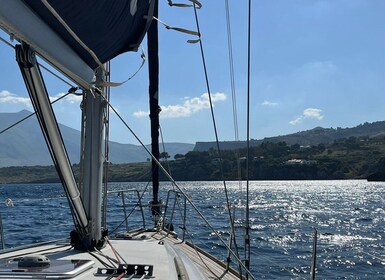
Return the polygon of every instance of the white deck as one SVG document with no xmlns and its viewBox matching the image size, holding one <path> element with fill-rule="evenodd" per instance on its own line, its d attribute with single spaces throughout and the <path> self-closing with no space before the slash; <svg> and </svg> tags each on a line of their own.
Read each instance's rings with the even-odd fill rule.
<svg viewBox="0 0 385 280">
<path fill-rule="evenodd" d="M 112 247 L 117 251 L 121 263 L 132 265 L 146 265 L 148 269 L 151 265 L 154 269 L 151 277 L 143 275 L 136 275 L 131 279 L 166 279 L 164 280 L 183 279 L 199 280 L 206 279 L 214 279 L 222 275 L 225 270 L 223 264 L 209 256 L 202 253 L 197 256 L 197 250 L 179 240 L 161 233 L 149 232 L 144 232 L 131 239 L 111 240 L 111 246 L 107 244 L 101 251 L 101 253 L 95 252 L 89 253 L 75 250 L 68 244 L 50 244 L 27 249 L 19 250 L 1 254 L 0 278 L 5 279 L 29 279 L 34 278 L 40 279 L 49 278 L 60 279 L 120 279 L 117 273 L 111 278 L 107 274 L 101 275 L 96 275 L 98 268 L 106 268 L 102 262 L 112 265 L 108 258 L 117 259 Z M 51 266 L 42 270 L 36 270 L 32 272 L 19 269 L 13 272 L 17 266 L 17 262 L 11 260 L 33 254 L 46 255 L 51 261 Z M 83 268 L 78 268 L 78 271 L 74 270 L 77 265 L 76 263 L 67 262 L 64 260 L 90 260 L 94 263 L 85 264 Z M 71 267 L 72 272 L 54 272 L 63 262 Z M 237 275 L 229 272 L 222 279 L 228 280 L 237 279 L 241 279 Z M 130 274 L 123 278 L 129 279 Z M 102 272 L 106 273 L 107 269 Z"/>
</svg>

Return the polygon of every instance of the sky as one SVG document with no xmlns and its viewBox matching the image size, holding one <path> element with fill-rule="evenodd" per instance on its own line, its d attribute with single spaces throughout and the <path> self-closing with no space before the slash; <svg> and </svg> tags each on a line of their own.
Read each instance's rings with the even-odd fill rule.
<svg viewBox="0 0 385 280">
<path fill-rule="evenodd" d="M 250 138 L 255 139 L 287 134 L 310 129 L 318 126 L 327 128 L 352 127 L 362 123 L 385 120 L 385 16 L 385 0 L 253 0 L 252 4 L 250 106 Z M 199 44 L 186 43 L 193 36 L 166 29 L 160 25 L 160 73 L 159 100 L 162 111 L 160 115 L 164 142 L 194 143 L 198 141 L 214 141 L 215 137 Z M 202 0 L 202 9 L 198 10 L 198 15 L 216 124 L 220 141 L 230 141 L 235 139 L 233 107 L 227 40 L 225 0 Z M 247 62 L 247 1 L 229 0 L 237 118 L 239 139 L 246 140 Z M 150 143 L 147 62 L 136 76 L 123 85 L 111 90 L 111 103 L 144 143 Z M 15 60 L 13 49 L 0 41 L 0 112 L 17 112 L 24 109 L 33 110 Z M 193 9 L 170 7 L 165 0 L 160 0 L 159 19 L 171 26 L 197 30 Z M 76 129 L 80 129 L 80 97 L 72 96 L 53 105 L 59 122 Z M 111 80 L 115 82 L 124 81 L 136 71 L 141 63 L 140 53 L 128 53 L 115 58 L 111 63 Z M 122 143 L 139 144 L 136 140 L 112 112 L 110 139 Z M 53 100 L 68 91 L 69 86 L 43 71 L 49 93 Z M 5 33 L 0 33 L 2 38 L 9 39 Z M 147 49 L 146 40 L 142 48 Z"/>
</svg>

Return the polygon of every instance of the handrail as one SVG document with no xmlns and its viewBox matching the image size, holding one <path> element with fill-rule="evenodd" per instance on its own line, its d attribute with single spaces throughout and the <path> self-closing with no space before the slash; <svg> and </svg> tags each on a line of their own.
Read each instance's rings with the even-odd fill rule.
<svg viewBox="0 0 385 280">
<path fill-rule="evenodd" d="M 128 223 L 127 219 L 128 219 L 126 206 L 124 193 L 136 193 L 138 198 L 137 204 L 134 206 L 134 210 L 138 205 L 139 207 L 141 212 L 142 218 L 143 228 L 146 228 L 145 219 L 144 213 L 142 205 L 142 199 L 140 195 L 138 190 L 134 189 L 129 189 L 131 190 L 122 190 L 108 191 L 108 195 L 109 194 L 117 193 L 122 199 L 123 210 L 125 219 L 126 230 L 128 231 Z"/>
<path fill-rule="evenodd" d="M 4 234 L 3 229 L 2 216 L 0 212 L 0 232 L 1 246 L 1 250 L 4 250 L 5 248 Z"/>
<path fill-rule="evenodd" d="M 183 195 L 184 201 L 184 205 L 183 210 L 184 208 L 183 215 L 183 224 L 181 228 L 183 233 L 182 236 L 182 240 L 183 242 L 185 238 L 186 224 L 186 220 L 187 204 L 187 200 L 185 196 L 181 192 L 174 190 L 170 190 L 167 192 L 167 196 L 163 215 L 163 219 L 162 230 L 165 230 L 170 231 L 170 227 L 172 223 L 174 215 L 175 209 L 176 204 L 179 197 Z M 172 193 L 174 193 L 174 201 L 173 205 L 170 219 L 168 223 L 166 223 L 166 217 L 170 195 Z M 166 225 L 166 229 L 165 229 L 165 225 Z"/>
</svg>

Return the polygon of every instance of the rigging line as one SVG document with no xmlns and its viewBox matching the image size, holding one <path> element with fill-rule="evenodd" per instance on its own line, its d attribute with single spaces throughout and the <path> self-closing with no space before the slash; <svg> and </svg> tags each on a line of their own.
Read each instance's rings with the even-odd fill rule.
<svg viewBox="0 0 385 280">
<path fill-rule="evenodd" d="M 215 117 L 211 95 L 210 86 L 208 77 L 208 73 L 206 65 L 203 47 L 202 40 L 200 40 L 199 43 L 204 71 L 205 78 L 208 94 L 212 119 L 214 130 L 219 160 L 220 166 L 221 175 L 223 182 L 224 189 L 228 214 L 230 222 L 230 226 L 233 236 L 235 236 L 234 220 L 231 211 L 231 207 L 229 199 L 227 187 L 224 174 L 222 157 L 220 148 L 219 144 L 219 140 L 218 133 L 216 125 Z M 197 30 L 199 35 L 201 34 L 200 29 L 196 6 L 194 5 L 194 12 L 196 23 Z M 237 248 L 235 253 L 238 253 Z"/>
<path fill-rule="evenodd" d="M 0 36 L 0 40 L 10 47 L 15 48 L 14 45 L 13 45 L 3 38 L 1 37 Z"/>
<path fill-rule="evenodd" d="M 113 246 L 111 242 L 110 241 L 107 236 L 105 237 L 107 241 L 114 253 L 117 257 L 117 259 L 121 265 L 123 262 L 123 264 L 127 264 L 128 263 L 119 253 Z M 121 261 L 119 260 L 121 259 Z M 120 259 L 119 258 L 120 256 Z"/>
<path fill-rule="evenodd" d="M 131 133 L 134 137 L 151 157 L 156 163 L 159 167 L 164 173 L 167 178 L 171 181 L 182 194 L 205 223 L 214 233 L 218 238 L 227 250 L 229 250 L 236 260 L 246 271 L 253 279 L 255 279 L 252 275 L 250 271 L 245 266 L 240 259 L 228 245 L 224 240 L 209 222 L 206 217 L 202 214 L 192 200 L 170 175 L 161 164 L 154 156 L 140 139 L 138 136 L 124 120 L 122 117 L 106 98 L 102 95 L 102 97 L 110 107 L 123 124 Z M 100 94 L 100 89 L 94 87 L 90 89 Z"/>
<path fill-rule="evenodd" d="M 75 86 L 64 79 L 57 74 L 55 73 L 47 67 L 42 64 L 37 62 L 38 65 L 45 70 L 57 78 L 71 87 L 75 87 Z M 6 40 L 4 38 L 0 37 L 0 41 L 4 42 L 6 44 L 10 47 L 14 49 L 15 49 L 15 46 L 10 43 Z"/>
<path fill-rule="evenodd" d="M 164 154 L 164 158 L 166 162 L 168 169 L 169 174 L 172 176 L 170 165 L 168 159 L 167 161 L 166 151 L 163 135 L 161 126 L 159 124 L 159 129 L 160 133 L 162 146 Z"/>
<path fill-rule="evenodd" d="M 166 153 L 165 143 L 164 141 L 162 129 L 160 125 L 159 124 L 159 128 L 161 139 L 162 145 L 164 153 Z M 180 202 L 178 198 L 176 198 L 177 203 L 179 212 L 181 216 L 183 218 L 182 209 Z M 169 162 L 167 159 L 166 155 L 164 158 L 165 158 L 170 176 L 172 176 L 170 163 Z M 175 188 L 174 184 L 170 184 L 172 185 L 172 188 L 175 192 Z"/>
<path fill-rule="evenodd" d="M 159 126 L 159 130 L 161 138 L 161 139 L 163 150 L 165 154 L 164 158 L 165 158 L 168 169 L 170 176 L 172 176 L 170 163 L 169 162 L 167 159 L 166 154 L 165 142 L 164 141 L 162 129 L 160 124 Z M 182 209 L 180 202 L 178 198 L 176 198 L 177 205 L 178 207 L 179 213 L 183 218 Z M 172 189 L 175 190 L 175 187 L 172 183 Z"/>
<path fill-rule="evenodd" d="M 105 238 L 105 239 L 111 248 L 112 251 L 115 256 L 115 257 L 119 264 L 120 262 L 121 264 L 121 261 L 118 255 L 116 250 L 115 249 L 112 245 L 110 241 L 106 235 Z"/>
<path fill-rule="evenodd" d="M 71 87 L 75 88 L 75 86 L 61 77 L 57 74 L 55 73 L 47 67 L 39 63 L 38 64 L 39 66 L 60 80 Z"/>
<path fill-rule="evenodd" d="M 234 62 L 233 58 L 232 39 L 231 30 L 230 11 L 229 4 L 228 0 L 225 0 L 226 17 L 227 25 L 228 48 L 228 52 L 230 73 L 230 77 L 232 97 L 233 120 L 235 141 L 239 141 L 238 119 L 237 106 L 236 96 L 234 72 Z M 239 183 L 239 187 L 242 198 L 242 181 L 240 159 L 240 152 L 239 148 L 236 150 L 237 164 L 237 168 Z"/>
<path fill-rule="evenodd" d="M 116 268 L 114 267 L 113 267 L 104 261 L 100 258 L 94 253 L 91 251 L 87 251 L 88 255 L 89 254 L 99 261 L 104 267 L 111 268 Z M 104 255 L 101 256 L 105 257 Z M 110 261 L 108 258 L 107 259 Z"/>
<path fill-rule="evenodd" d="M 117 268 L 119 263 L 117 260 L 109 256 L 104 254 L 103 252 L 96 248 L 94 248 L 95 252 L 96 252 L 101 256 L 107 259 L 112 266 L 112 267 Z"/>
<path fill-rule="evenodd" d="M 246 171 L 246 208 L 245 231 L 245 238 L 244 243 L 245 249 L 244 254 L 245 252 L 245 264 L 248 270 L 250 267 L 250 245 L 249 226 L 250 228 L 249 221 L 250 217 L 249 194 L 249 181 L 250 149 L 250 85 L 251 55 L 251 0 L 249 0 L 248 9 L 248 36 L 247 67 L 247 123 L 246 127 L 247 133 L 246 142 L 247 140 Z"/>
<path fill-rule="evenodd" d="M 238 121 L 237 117 L 238 113 L 237 112 L 235 84 L 234 73 L 234 63 L 233 59 L 232 40 L 231 32 L 230 11 L 229 4 L 228 0 L 225 0 L 226 19 L 227 25 L 228 50 L 228 55 L 229 61 L 231 89 L 232 94 L 233 116 L 233 121 L 235 137 L 235 141 L 239 141 Z M 240 204 L 243 196 L 242 191 L 243 191 L 242 184 L 241 167 L 240 160 L 240 150 L 236 148 L 237 168 L 238 178 L 238 182 L 240 193 L 240 200 L 239 198 Z M 234 234 L 234 239 L 233 241 L 236 253 L 239 254 L 238 249 L 237 243 L 236 239 Z M 232 226 L 234 227 L 235 213 L 234 211 L 233 216 Z M 235 234 L 235 229 L 233 233 Z M 242 212 L 243 214 L 243 209 Z M 241 269 L 240 272 L 241 274 Z"/>
<path fill-rule="evenodd" d="M 31 113 L 25 117 L 11 125 L 4 129 L 0 131 L 0 135 L 1 134 L 12 128 L 26 120 L 32 116 L 36 114 L 36 110 L 35 112 Z M 57 102 L 67 96 L 73 92 L 69 92 L 64 95 L 55 100 L 56 101 L 51 102 L 51 104 L 53 104 Z"/>
<path fill-rule="evenodd" d="M 67 31 L 80 46 L 89 53 L 89 54 L 104 72 L 105 72 L 105 70 L 104 66 L 100 61 L 96 54 L 79 38 L 76 34 L 67 24 L 56 11 L 48 2 L 47 0 L 41 0 L 44 5 L 59 22 Z"/>
<path fill-rule="evenodd" d="M 163 150 L 166 154 L 165 142 L 164 141 L 162 129 L 160 124 L 159 127 L 159 128 L 161 139 Z M 178 205 L 179 214 L 183 217 L 181 204 L 178 198 L 176 196 L 177 207 Z M 165 158 L 170 176 L 172 176 L 170 163 L 169 162 L 167 159 L 166 155 Z M 170 184 L 172 185 L 172 188 L 175 192 L 175 188 L 174 184 Z M 171 220 L 170 222 L 172 222 Z"/>
<path fill-rule="evenodd" d="M 233 109 L 234 124 L 235 140 L 237 141 L 239 140 L 238 123 L 237 117 L 236 94 L 235 88 L 234 69 L 233 57 L 232 42 L 231 27 L 230 16 L 229 5 L 228 0 L 225 0 L 226 17 L 227 25 L 228 48 L 228 52 L 230 71 L 230 78 L 231 86 Z"/>
</svg>

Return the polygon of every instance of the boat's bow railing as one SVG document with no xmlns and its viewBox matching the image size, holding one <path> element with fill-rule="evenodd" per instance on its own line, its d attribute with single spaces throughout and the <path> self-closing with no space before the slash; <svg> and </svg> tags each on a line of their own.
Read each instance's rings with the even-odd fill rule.
<svg viewBox="0 0 385 280">
<path fill-rule="evenodd" d="M 185 238 L 186 224 L 187 200 L 185 196 L 181 192 L 174 190 L 170 190 L 167 192 L 167 196 L 166 201 L 164 206 L 162 229 L 163 230 L 170 232 L 174 231 L 173 221 L 174 223 L 174 216 L 176 209 L 177 205 L 179 209 L 183 211 L 183 213 L 181 218 L 182 220 L 182 224 L 179 229 L 182 229 L 182 240 L 183 242 Z M 183 209 L 180 208 L 180 203 L 179 198 L 183 198 Z M 169 212 L 169 217 L 167 216 L 168 212 L 168 208 L 170 208 L 169 202 L 171 204 L 172 202 L 172 208 L 170 214 Z"/>
<path fill-rule="evenodd" d="M 142 201 L 142 197 L 137 189 L 130 189 L 128 190 L 120 190 L 108 191 L 108 195 L 115 194 L 121 197 L 122 208 L 124 214 L 124 218 L 123 222 L 125 223 L 126 231 L 129 231 L 129 228 L 128 219 L 133 211 L 134 211 L 138 206 L 141 214 L 141 221 L 143 228 L 146 228 L 146 224 L 145 217 L 143 209 Z M 136 202 L 130 203 L 127 202 L 127 198 L 130 194 L 134 196 L 137 198 Z M 132 212 L 128 212 L 127 206 L 132 206 L 131 211 Z"/>
<path fill-rule="evenodd" d="M 5 249 L 5 245 L 4 236 L 3 229 L 2 216 L 0 212 L 0 241 L 1 241 L 0 243 L 1 247 L 0 249 L 3 250 Z"/>
</svg>

